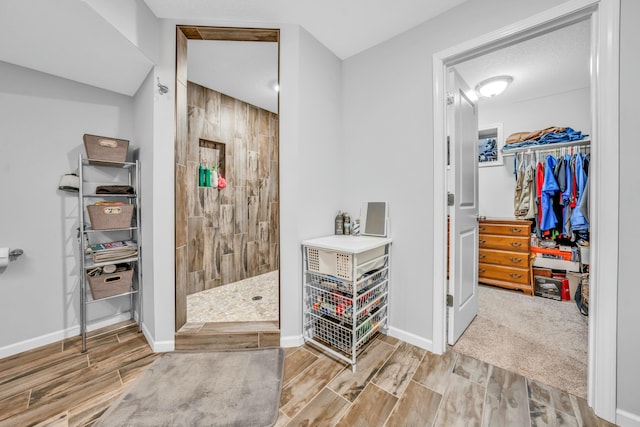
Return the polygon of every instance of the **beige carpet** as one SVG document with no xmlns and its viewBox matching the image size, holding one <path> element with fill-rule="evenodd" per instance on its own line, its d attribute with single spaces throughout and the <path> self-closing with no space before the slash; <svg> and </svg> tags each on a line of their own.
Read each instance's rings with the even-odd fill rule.
<svg viewBox="0 0 640 427">
<path fill-rule="evenodd" d="M 587 390 L 588 330 L 587 318 L 581 315 L 573 301 L 557 301 L 539 297 L 530 297 L 518 292 L 487 286 L 479 286 L 479 304 L 478 315 L 453 347 L 456 351 L 566 391 L 579 397 L 586 398 Z"/>
<path fill-rule="evenodd" d="M 273 426 L 277 421 L 284 361 L 284 350 L 279 348 L 253 350 L 197 353 L 165 353 L 159 358 L 138 378 L 130 389 L 112 405 L 94 426 L 138 426 L 191 426 L 260 427 Z"/>
</svg>

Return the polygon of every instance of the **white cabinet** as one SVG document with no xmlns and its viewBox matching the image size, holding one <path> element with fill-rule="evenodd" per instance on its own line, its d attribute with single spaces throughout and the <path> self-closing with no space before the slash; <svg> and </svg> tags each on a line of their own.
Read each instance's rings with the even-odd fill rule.
<svg viewBox="0 0 640 427">
<path fill-rule="evenodd" d="M 388 307 L 390 270 L 391 238 L 364 236 L 328 236 L 302 242 L 303 258 L 303 336 L 305 341 L 314 345 L 351 364 L 355 373 L 357 355 L 364 345 L 371 340 L 378 331 L 382 330 L 386 332 L 388 325 Z"/>
<path fill-rule="evenodd" d="M 142 317 L 142 278 L 141 257 L 142 241 L 140 219 L 140 162 L 100 162 L 87 160 L 80 154 L 78 162 L 79 188 L 79 209 L 78 216 L 79 224 L 80 290 L 82 351 L 86 352 L 87 316 L 87 307 L 97 302 L 118 298 L 129 298 L 129 315 L 141 325 Z M 105 183 L 107 187 L 124 186 L 130 187 L 131 192 L 97 194 L 96 187 Z M 119 220 L 118 215 L 128 215 L 125 221 Z M 123 242 L 127 242 L 123 247 L 118 245 Z M 123 314 L 117 311 L 113 316 Z M 93 215 L 94 225 L 90 222 Z M 107 203 L 101 205 L 95 202 Z"/>
</svg>

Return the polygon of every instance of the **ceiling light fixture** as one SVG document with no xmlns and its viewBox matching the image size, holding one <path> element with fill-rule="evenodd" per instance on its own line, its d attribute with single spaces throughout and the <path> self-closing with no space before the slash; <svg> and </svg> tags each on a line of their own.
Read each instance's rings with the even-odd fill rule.
<svg viewBox="0 0 640 427">
<path fill-rule="evenodd" d="M 506 89 L 509 84 L 513 82 L 513 77 L 505 75 L 503 76 L 498 76 L 487 79 L 477 84 L 475 88 L 476 92 L 482 97 L 489 98 L 497 95 L 501 93 Z"/>
</svg>

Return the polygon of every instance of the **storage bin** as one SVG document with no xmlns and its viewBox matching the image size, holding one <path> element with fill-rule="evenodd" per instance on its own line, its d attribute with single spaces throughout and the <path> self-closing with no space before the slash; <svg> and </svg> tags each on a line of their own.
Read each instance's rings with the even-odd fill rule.
<svg viewBox="0 0 640 427">
<path fill-rule="evenodd" d="M 126 228 L 130 227 L 133 214 L 134 205 L 126 204 L 121 205 L 88 205 L 87 208 L 92 228 L 96 230 L 100 230 Z"/>
<path fill-rule="evenodd" d="M 87 275 L 92 296 L 94 300 L 105 298 L 129 292 L 131 289 L 133 274 L 133 269 L 129 269 L 113 273 L 94 276 Z"/>
<path fill-rule="evenodd" d="M 100 162 L 117 163 L 122 163 L 126 161 L 129 141 L 125 140 L 100 136 L 95 135 L 85 134 L 83 137 L 85 148 L 89 162 L 96 164 L 100 164 Z"/>
<path fill-rule="evenodd" d="M 346 354 L 350 354 L 353 349 L 354 344 L 353 339 L 354 339 L 352 325 L 338 320 L 326 315 L 320 316 L 313 316 L 310 323 L 306 327 L 308 330 L 308 335 L 315 339 L 328 344 Z M 378 309 L 368 317 L 359 322 L 356 328 L 355 345 L 357 351 L 365 344 L 371 340 L 379 330 L 382 323 L 386 317 L 386 306 Z"/>
<path fill-rule="evenodd" d="M 535 284 L 534 293 L 535 295 L 560 301 L 562 298 L 562 281 L 568 279 L 556 278 L 542 277 L 538 276 L 534 276 L 534 280 Z"/>
<path fill-rule="evenodd" d="M 581 282 L 581 292 L 582 302 L 588 309 L 589 305 L 589 275 L 584 275 L 587 276 L 583 278 Z"/>
<path fill-rule="evenodd" d="M 329 275 L 346 280 L 353 280 L 353 261 L 352 254 L 348 253 L 333 251 L 317 248 L 307 246 L 307 269 L 310 271 Z M 385 263 L 385 248 L 383 246 L 357 254 L 358 276 L 359 277 L 366 272 L 381 268 Z M 370 261 L 377 260 L 374 262 Z"/>
</svg>

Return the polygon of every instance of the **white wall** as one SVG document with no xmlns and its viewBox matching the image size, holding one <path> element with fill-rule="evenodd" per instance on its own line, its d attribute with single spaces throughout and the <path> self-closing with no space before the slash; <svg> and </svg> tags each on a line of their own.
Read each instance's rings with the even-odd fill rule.
<svg viewBox="0 0 640 427">
<path fill-rule="evenodd" d="M 272 28 L 281 28 L 280 63 L 280 196 L 281 222 L 280 226 L 281 270 L 281 332 L 283 345 L 297 345 L 301 343 L 301 299 L 300 240 L 331 232 L 334 213 L 340 206 L 335 193 L 330 191 L 337 177 L 311 173 L 311 167 L 327 166 L 334 158 L 335 147 L 340 138 L 339 60 L 296 25 L 264 24 Z M 173 341 L 174 295 L 174 236 L 173 187 L 174 87 L 170 93 L 154 100 L 154 223 L 153 246 L 154 254 L 155 340 L 168 343 Z M 237 23 L 204 21 L 189 22 L 162 20 L 162 27 L 160 60 L 154 71 L 162 81 L 173 82 L 175 78 L 175 24 L 243 26 Z"/>
<path fill-rule="evenodd" d="M 153 108 L 154 98 L 157 93 L 153 69 L 140 87 L 134 97 L 134 119 L 135 123 L 134 140 L 138 149 L 135 154 L 140 161 L 141 177 L 140 193 L 141 205 L 141 238 L 138 242 L 142 261 L 142 274 L 143 280 L 142 287 L 143 315 L 142 321 L 145 334 L 150 337 L 154 335 L 155 327 L 155 318 L 154 263 L 153 238 L 154 232 L 153 212 L 154 188 L 153 173 L 154 169 L 153 160 L 154 147 L 153 140 Z"/>
<path fill-rule="evenodd" d="M 117 29 L 120 34 L 125 37 L 135 46 L 148 58 L 155 63 L 158 58 L 160 47 L 158 40 L 160 28 L 158 20 L 143 0 L 83 0 L 108 22 Z"/>
<path fill-rule="evenodd" d="M 77 195 L 56 190 L 60 176 L 76 169 L 78 154 L 84 151 L 82 137 L 85 132 L 131 140 L 133 133 L 133 105 L 132 98 L 2 62 L 0 62 L 0 173 L 2 205 L 0 216 L 0 246 L 24 249 L 24 255 L 0 274 L 0 357 L 50 342 L 78 333 L 79 315 L 79 270 L 76 234 L 78 207 Z M 89 320 L 97 318 L 108 312 L 108 308 L 120 304 L 122 309 L 128 309 L 128 300 L 94 304 L 89 309 Z"/>
<path fill-rule="evenodd" d="M 489 105 L 479 102 L 479 129 L 483 129 L 500 122 L 503 126 L 503 136 L 505 140 L 511 133 L 526 131 L 533 131 L 553 126 L 567 126 L 587 134 L 591 134 L 590 88 L 582 89 L 510 104 L 501 104 Z M 515 184 L 515 178 L 513 174 L 514 156 L 504 157 L 504 162 L 502 166 L 480 167 L 479 172 L 480 199 L 479 214 L 491 218 L 514 218 L 514 210 L 513 199 Z"/>
<path fill-rule="evenodd" d="M 359 159 L 350 163 L 344 184 L 347 200 L 386 200 L 390 202 L 393 248 L 392 284 L 390 292 L 390 318 L 392 331 L 404 339 L 430 348 L 433 335 L 432 306 L 433 285 L 432 281 L 433 259 L 433 187 L 444 183 L 434 181 L 432 172 L 433 158 L 433 132 L 432 55 L 436 52 L 497 29 L 559 4 L 559 1 L 547 0 L 538 2 L 498 0 L 471 0 L 407 32 L 344 61 L 343 66 L 344 109 L 343 126 L 344 153 L 347 159 Z"/>
<path fill-rule="evenodd" d="M 640 28 L 637 24 L 637 18 L 640 14 L 640 2 L 633 0 L 623 0 L 621 4 L 620 90 L 620 219 L 618 303 L 618 331 L 617 374 L 618 424 L 625 426 L 640 426 L 640 398 L 638 398 L 638 384 L 640 384 L 640 369 L 637 362 L 640 358 L 640 341 L 638 337 L 638 325 L 640 325 L 640 311 L 637 306 L 640 299 L 640 287 L 638 283 L 637 258 L 637 244 L 640 234 L 636 216 L 640 206 L 637 190 L 640 186 L 640 177 L 637 160 L 640 156 L 640 147 L 637 136 L 638 120 L 640 109 L 638 105 L 640 65 L 637 49 L 640 38 Z"/>
<path fill-rule="evenodd" d="M 345 161 L 341 143 L 341 61 L 304 29 L 299 27 L 297 116 L 298 136 L 296 140 L 288 139 L 284 145 L 281 137 L 281 225 L 281 333 L 284 345 L 293 338 L 301 335 L 302 312 L 301 259 L 300 241 L 307 239 L 332 234 L 335 214 L 341 207 L 344 182 L 343 178 Z M 281 111 L 281 127 L 286 126 L 290 111 L 283 107 Z M 282 76 L 283 85 L 287 84 L 286 76 Z"/>
</svg>

